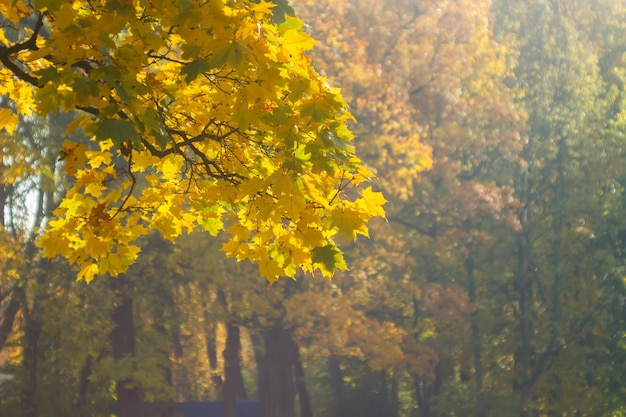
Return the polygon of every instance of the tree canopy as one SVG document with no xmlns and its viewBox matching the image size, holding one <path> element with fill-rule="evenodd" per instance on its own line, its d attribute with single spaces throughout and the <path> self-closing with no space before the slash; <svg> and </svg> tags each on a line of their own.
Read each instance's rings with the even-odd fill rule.
<svg viewBox="0 0 626 417">
<path fill-rule="evenodd" d="M 624 417 L 626 392 L 626 218 L 626 0 L 289 0 L 242 1 L 186 0 L 130 2 L 3 0 L 1 7 L 0 90 L 0 414 L 22 417 L 166 415 L 174 402 L 224 401 L 224 417 L 235 417 L 237 399 L 259 399 L 263 417 L 445 417 Z M 281 279 L 270 285 L 251 262 L 238 262 L 232 257 L 256 259 L 266 277 L 294 274 L 300 279 Z M 98 274 L 118 274 L 117 279 L 86 280 Z M 346 242 L 365 232 L 370 238 Z"/>
<path fill-rule="evenodd" d="M 90 281 L 97 274 L 119 275 L 134 262 L 140 250 L 136 239 L 156 229 L 169 240 L 198 227 L 214 235 L 224 230 L 230 235 L 222 249 L 230 256 L 258 262 L 260 273 L 271 281 L 282 275 L 294 276 L 297 269 L 331 275 L 334 270 L 347 268 L 335 241 L 337 234 L 348 240 L 367 233 L 367 221 L 374 216 L 383 216 L 384 197 L 369 187 L 360 187 L 360 194 L 345 192 L 374 176 L 356 156 L 347 122 L 352 118 L 340 93 L 313 69 L 305 52 L 315 44 L 291 9 L 281 2 L 212 0 L 208 2 L 123 0 L 75 1 L 42 0 L 3 2 L 0 9 L 5 26 L 0 38 L 0 93 L 13 103 L 0 111 L 0 120 L 10 134 L 21 118 L 73 110 L 79 115 L 67 130 L 82 129 L 92 140 L 88 143 L 65 141 L 61 154 L 65 171 L 74 182 L 52 214 L 47 231 L 39 241 L 47 256 L 61 255 L 80 267 L 79 278 Z"/>
</svg>

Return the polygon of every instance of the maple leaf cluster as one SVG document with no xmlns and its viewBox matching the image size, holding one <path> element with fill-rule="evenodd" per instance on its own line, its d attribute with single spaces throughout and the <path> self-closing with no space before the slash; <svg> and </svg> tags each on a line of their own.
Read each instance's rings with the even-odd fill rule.
<svg viewBox="0 0 626 417">
<path fill-rule="evenodd" d="M 305 52 L 315 41 L 302 30 L 302 24 L 287 8 L 270 2 L 210 0 L 206 2 L 123 0 L 73 1 L 40 0 L 32 2 L 1 3 L 0 12 L 9 23 L 0 40 L 0 92 L 17 104 L 14 112 L 3 108 L 0 117 L 8 132 L 14 131 L 19 116 L 77 110 L 78 116 L 68 130 L 81 129 L 92 139 L 88 144 L 65 142 L 61 156 L 74 183 L 54 212 L 47 231 L 38 242 L 48 256 L 62 255 L 80 267 L 79 278 L 89 280 L 100 274 L 119 275 L 135 261 L 140 250 L 137 239 L 155 229 L 170 240 L 199 228 L 214 234 L 224 230 L 231 236 L 222 249 L 230 256 L 259 263 L 260 273 L 272 281 L 281 276 L 294 276 L 297 269 L 331 275 L 334 270 L 347 268 L 335 241 L 336 234 L 350 239 L 367 234 L 368 219 L 382 215 L 383 196 L 366 187 L 360 196 L 348 197 L 344 190 L 364 183 L 373 176 L 356 155 L 347 123 L 352 117 L 340 92 L 314 71 Z"/>
</svg>

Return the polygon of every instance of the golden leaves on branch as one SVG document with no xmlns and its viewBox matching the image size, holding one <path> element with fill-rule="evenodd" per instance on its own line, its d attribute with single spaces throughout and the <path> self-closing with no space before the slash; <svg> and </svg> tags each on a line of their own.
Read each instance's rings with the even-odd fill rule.
<svg viewBox="0 0 626 417">
<path fill-rule="evenodd" d="M 212 0 L 204 3 L 158 1 L 77 1 L 37 0 L 32 8 L 0 9 L 3 16 L 16 23 L 17 17 L 32 16 L 38 21 L 34 30 L 16 26 L 10 30 L 22 32 L 17 42 L 0 39 L 2 93 L 18 104 L 18 114 L 79 110 L 81 115 L 69 130 L 80 127 L 92 137 L 92 145 L 64 142 L 61 158 L 74 182 L 56 211 L 49 228 L 39 243 L 48 256 L 62 255 L 80 267 L 79 278 L 89 280 L 99 274 L 117 275 L 133 263 L 139 251 L 135 241 L 155 229 L 170 240 L 200 228 L 214 235 L 225 229 L 231 236 L 223 248 L 231 256 L 259 263 L 261 273 L 271 280 L 283 275 L 294 276 L 298 269 L 330 276 L 335 269 L 347 267 L 334 240 L 337 233 L 348 239 L 367 234 L 367 222 L 372 216 L 382 216 L 384 199 L 366 187 L 362 198 L 357 192 L 346 194 L 347 189 L 367 181 L 372 175 L 354 154 L 353 136 L 345 125 L 352 118 L 340 93 L 315 72 L 306 53 L 315 43 L 289 8 L 269 2 Z M 2 110 L 0 117 L 10 134 L 17 122 L 17 115 Z M 46 38 L 38 33 L 45 26 Z"/>
</svg>

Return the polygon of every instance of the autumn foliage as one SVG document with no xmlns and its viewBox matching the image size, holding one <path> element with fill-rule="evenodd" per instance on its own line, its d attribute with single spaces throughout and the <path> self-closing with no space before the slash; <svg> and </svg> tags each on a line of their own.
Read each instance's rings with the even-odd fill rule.
<svg viewBox="0 0 626 417">
<path fill-rule="evenodd" d="M 60 254 L 80 267 L 79 278 L 89 281 L 97 274 L 119 275 L 133 263 L 140 250 L 135 240 L 155 229 L 169 240 L 199 227 L 214 235 L 225 229 L 232 236 L 223 249 L 231 256 L 258 262 L 261 274 L 272 280 L 282 275 L 293 276 L 298 267 L 308 272 L 319 270 L 326 275 L 346 266 L 333 238 L 338 233 L 348 238 L 367 233 L 366 222 L 373 216 L 382 216 L 383 197 L 367 188 L 362 197 L 347 198 L 343 191 L 373 177 L 355 155 L 350 132 L 345 125 L 351 117 L 338 90 L 329 87 L 325 79 L 314 72 L 304 52 L 313 46 L 313 40 L 301 30 L 302 22 L 267 2 L 226 2 L 220 0 L 203 3 L 146 2 L 142 1 L 63 2 L 49 1 L 2 3 L 13 40 L 5 39 L 0 54 L 3 85 L 1 92 L 18 105 L 13 110 L 3 109 L 2 117 L 11 133 L 20 116 L 76 110 L 79 114 L 68 130 L 80 128 L 92 138 L 92 144 L 65 142 L 61 154 L 67 174 L 76 178 L 39 243 L 49 257 Z"/>
<path fill-rule="evenodd" d="M 81 415 L 130 417 L 167 414 L 173 402 L 221 400 L 225 417 L 235 417 L 236 399 L 259 398 L 263 417 L 444 417 L 546 417 L 623 416 L 626 390 L 624 312 L 625 170 L 626 3 L 621 0 L 435 0 L 109 1 L 9 0 L 1 2 L 0 75 L 0 213 L 0 374 L 8 375 L 0 385 L 0 414 L 33 417 Z"/>
</svg>

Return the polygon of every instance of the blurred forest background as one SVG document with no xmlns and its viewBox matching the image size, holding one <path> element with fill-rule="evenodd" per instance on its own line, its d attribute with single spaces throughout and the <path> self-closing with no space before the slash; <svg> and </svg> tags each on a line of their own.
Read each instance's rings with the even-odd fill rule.
<svg viewBox="0 0 626 417">
<path fill-rule="evenodd" d="M 110 416 L 114 410 L 115 381 L 124 381 L 156 410 L 174 402 L 261 398 L 267 417 L 487 417 L 626 416 L 626 192 L 626 0 L 291 0 L 292 5 L 318 42 L 310 58 L 318 70 L 342 89 L 357 120 L 353 127 L 360 156 L 379 173 L 376 187 L 385 193 L 388 220 L 371 223 L 370 238 L 343 247 L 350 269 L 329 280 L 309 277 L 267 284 L 251 265 L 227 260 L 219 250 L 221 241 L 201 233 L 188 235 L 173 244 L 156 235 L 144 241 L 140 260 L 124 278 L 75 282 L 76 272 L 62 261 L 43 258 L 34 243 L 66 184 L 58 157 L 71 114 L 24 120 L 14 136 L 1 132 L 0 193 L 0 268 L 0 415 L 21 417 Z M 123 329 L 133 337 L 120 352 L 115 329 Z M 119 305 L 133 307 L 120 313 Z"/>
</svg>

